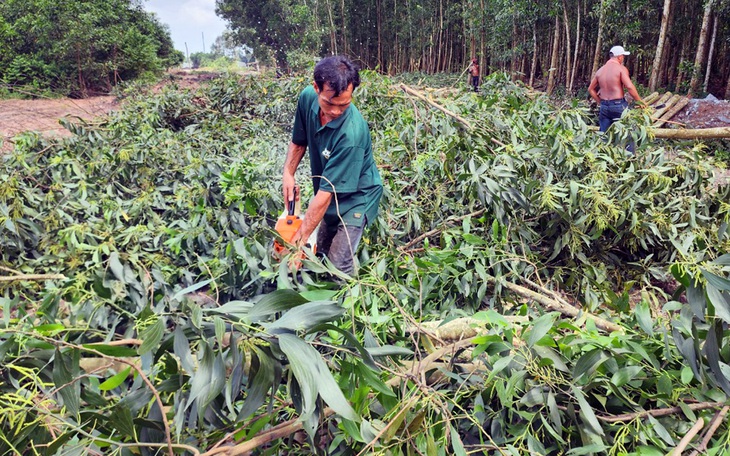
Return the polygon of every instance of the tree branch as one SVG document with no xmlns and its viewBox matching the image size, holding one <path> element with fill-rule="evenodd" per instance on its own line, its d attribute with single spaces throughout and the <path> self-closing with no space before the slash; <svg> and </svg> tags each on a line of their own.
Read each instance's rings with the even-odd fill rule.
<svg viewBox="0 0 730 456">
<path fill-rule="evenodd" d="M 682 439 L 675 449 L 674 449 L 671 456 L 680 456 L 684 450 L 695 436 L 702 428 L 704 425 L 704 420 L 701 418 L 699 418 L 686 435 Z"/>
<path fill-rule="evenodd" d="M 642 418 L 647 416 L 658 417 L 681 413 L 682 413 L 682 408 L 678 406 L 673 407 L 643 411 L 639 412 L 618 415 L 596 415 L 599 420 L 609 423 L 613 423 L 631 421 L 637 418 Z M 725 404 L 721 402 L 704 402 L 700 403 L 695 403 L 687 404 L 688 408 L 693 411 L 705 410 L 706 409 L 719 408 Z"/>
</svg>

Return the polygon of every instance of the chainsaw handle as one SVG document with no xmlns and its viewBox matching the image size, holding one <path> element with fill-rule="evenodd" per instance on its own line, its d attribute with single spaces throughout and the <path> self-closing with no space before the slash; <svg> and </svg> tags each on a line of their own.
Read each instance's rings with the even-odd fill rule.
<svg viewBox="0 0 730 456">
<path fill-rule="evenodd" d="M 293 199 L 287 202 L 287 211 L 289 216 L 294 216 L 295 211 L 295 207 L 297 195 L 297 187 L 295 186 L 293 190 Z"/>
</svg>

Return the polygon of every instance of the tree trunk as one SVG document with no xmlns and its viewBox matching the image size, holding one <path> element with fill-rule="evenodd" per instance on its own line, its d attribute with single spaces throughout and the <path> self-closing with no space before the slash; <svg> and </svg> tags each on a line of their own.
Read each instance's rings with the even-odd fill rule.
<svg viewBox="0 0 730 456">
<path fill-rule="evenodd" d="M 382 44 L 382 23 L 381 0 L 376 0 L 376 16 L 377 38 L 377 65 L 380 66 L 381 70 L 385 70 L 383 65 Z"/>
<path fill-rule="evenodd" d="M 345 0 L 341 0 L 341 24 L 342 44 L 343 54 L 348 54 L 348 48 L 346 28 L 346 19 Z"/>
<path fill-rule="evenodd" d="M 563 0 L 563 13 L 565 29 L 566 43 L 565 41 L 566 57 L 566 61 L 565 84 L 567 90 L 569 85 L 572 66 L 571 53 L 571 47 L 570 26 L 568 17 L 567 12 L 567 6 L 565 0 Z"/>
<path fill-rule="evenodd" d="M 714 127 L 716 128 L 694 129 L 666 129 L 658 128 L 651 130 L 656 138 L 687 139 L 715 139 L 730 138 L 730 127 Z"/>
<path fill-rule="evenodd" d="M 710 46 L 708 54 L 706 71 L 703 86 L 703 92 L 707 93 L 708 89 L 708 85 L 712 68 L 712 61 L 716 39 L 717 33 L 718 23 L 717 16 L 715 16 L 713 22 L 713 29 L 711 38 L 710 42 Z"/>
<path fill-rule="evenodd" d="M 578 60 L 579 50 L 581 31 L 581 20 L 580 1 L 578 1 L 578 6 L 576 9 L 577 16 L 577 20 L 575 40 L 575 46 L 573 60 L 573 66 L 570 77 L 570 81 L 568 87 L 568 92 L 572 93 L 578 65 Z"/>
<path fill-rule="evenodd" d="M 671 0 L 664 0 L 664 4 L 658 42 L 649 82 L 649 91 L 652 92 L 656 90 L 661 62 L 668 26 L 671 8 Z"/>
<path fill-rule="evenodd" d="M 599 67 L 602 54 L 603 56 L 602 47 L 603 32 L 605 20 L 604 4 L 605 0 L 601 0 L 599 8 L 600 8 L 598 28 L 596 44 L 594 54 L 593 62 L 593 66 L 591 72 L 591 76 L 596 73 Z"/>
<path fill-rule="evenodd" d="M 560 34 L 560 29 L 559 16 L 556 15 L 555 24 L 555 29 L 554 33 L 552 51 L 551 62 L 549 70 L 549 74 L 547 92 L 548 94 L 552 94 L 555 86 L 555 81 L 557 74 L 557 69 L 559 48 Z"/>
<path fill-rule="evenodd" d="M 697 91 L 700 79 L 700 73 L 706 52 L 707 38 L 714 0 L 707 0 L 707 3 L 705 7 L 698 45 L 694 63 L 690 85 L 689 94 L 690 96 Z"/>
<path fill-rule="evenodd" d="M 537 25 L 536 21 L 533 25 L 533 53 L 531 66 L 530 73 L 529 83 L 529 87 L 533 87 L 536 70 L 537 54 L 538 50 L 537 45 L 537 31 L 536 33 Z"/>
</svg>

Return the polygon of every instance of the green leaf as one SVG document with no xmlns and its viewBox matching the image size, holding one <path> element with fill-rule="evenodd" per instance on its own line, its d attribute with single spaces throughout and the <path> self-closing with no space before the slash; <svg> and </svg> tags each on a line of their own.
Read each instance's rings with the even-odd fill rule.
<svg viewBox="0 0 730 456">
<path fill-rule="evenodd" d="M 66 329 L 64 325 L 60 324 L 44 324 L 46 325 L 41 325 L 33 327 L 33 331 L 37 332 L 43 335 L 52 336 L 65 329 Z"/>
<path fill-rule="evenodd" d="M 532 347 L 548 333 L 552 327 L 558 314 L 557 312 L 551 312 L 540 317 L 533 322 L 532 328 L 527 339 L 527 343 L 528 347 Z"/>
<path fill-rule="evenodd" d="M 582 456 L 589 455 L 600 454 L 608 448 L 604 445 L 596 443 L 592 444 L 575 448 L 572 449 L 566 453 L 566 456 Z"/>
<path fill-rule="evenodd" d="M 374 357 L 387 356 L 409 356 L 413 355 L 413 351 L 408 348 L 390 345 L 385 345 L 378 347 L 369 347 L 365 348 L 370 355 Z"/>
<path fill-rule="evenodd" d="M 122 435 L 131 437 L 136 440 L 137 434 L 135 430 L 132 413 L 130 409 L 124 405 L 117 404 L 114 408 L 114 411 L 108 415 L 109 424 Z"/>
<path fill-rule="evenodd" d="M 706 354 L 709 367 L 718 386 L 720 386 L 726 394 L 730 394 L 730 379 L 725 376 L 720 364 L 723 360 L 721 359 L 718 333 L 722 334 L 721 324 L 719 321 L 715 321 L 707 333 L 704 348 Z"/>
<path fill-rule="evenodd" d="M 83 344 L 82 346 L 88 349 L 97 351 L 105 355 L 117 357 L 136 357 L 138 353 L 137 349 L 128 347 L 118 346 L 103 344 Z"/>
<path fill-rule="evenodd" d="M 709 282 L 706 287 L 707 295 L 715 310 L 715 315 L 722 319 L 722 320 L 730 324 L 730 300 L 725 294 Z"/>
<path fill-rule="evenodd" d="M 212 279 L 208 279 L 192 285 L 184 289 L 179 291 L 173 295 L 172 300 L 178 300 L 185 295 L 191 293 L 200 289 L 206 286 L 214 280 Z"/>
<path fill-rule="evenodd" d="M 177 326 L 174 332 L 173 339 L 173 351 L 180 361 L 182 367 L 188 374 L 192 374 L 195 371 L 194 364 L 190 348 L 189 341 L 181 326 Z"/>
<path fill-rule="evenodd" d="M 604 432 L 592 409 L 585 398 L 583 391 L 578 386 L 571 385 L 571 389 L 580 407 L 581 415 L 586 423 L 588 424 L 595 434 L 603 436 Z"/>
<path fill-rule="evenodd" d="M 220 348 L 222 351 L 224 344 L 224 338 L 226 331 L 226 325 L 224 321 L 220 317 L 216 316 L 214 319 L 214 326 L 216 338 L 218 342 Z"/>
<path fill-rule="evenodd" d="M 614 373 L 611 379 L 611 383 L 618 387 L 623 386 L 632 380 L 638 375 L 642 372 L 643 368 L 640 366 L 629 366 L 622 368 Z"/>
<path fill-rule="evenodd" d="M 132 367 L 129 367 L 109 378 L 98 386 L 99 390 L 104 391 L 112 390 L 122 384 L 127 377 L 128 377 Z"/>
<path fill-rule="evenodd" d="M 325 402 L 337 413 L 344 418 L 359 422 L 360 418 L 349 404 L 318 351 L 296 336 L 291 334 L 283 333 L 278 336 L 279 346 L 287 357 L 294 375 L 302 390 L 305 413 L 310 413 L 314 411 L 316 395 L 319 394 Z"/>
<path fill-rule="evenodd" d="M 244 420 L 253 414 L 266 400 L 267 395 L 269 391 L 273 386 L 275 377 L 274 372 L 274 361 L 258 347 L 254 346 L 251 350 L 251 365 L 249 371 L 249 381 L 246 390 L 246 398 L 243 406 L 238 416 L 237 421 Z"/>
<path fill-rule="evenodd" d="M 460 456 L 467 456 L 467 454 L 462 441 L 457 431 L 453 426 L 449 425 L 450 435 L 453 454 Z"/>
<path fill-rule="evenodd" d="M 255 304 L 245 301 L 231 301 L 221 306 L 205 309 L 204 312 L 210 312 L 223 314 L 237 319 L 241 319 L 245 320 L 249 318 L 249 314 L 254 305 Z"/>
<path fill-rule="evenodd" d="M 535 353 L 543 360 L 548 360 L 550 365 L 551 365 L 556 369 L 563 372 L 569 373 L 570 371 L 563 358 L 558 352 L 553 349 L 549 347 L 541 346 L 537 345 L 532 348 Z"/>
<path fill-rule="evenodd" d="M 124 272 L 124 268 L 120 261 L 118 252 L 115 251 L 110 254 L 109 259 L 109 266 L 112 272 L 116 279 L 126 284 Z"/>
<path fill-rule="evenodd" d="M 635 314 L 637 322 L 641 329 L 649 335 L 651 336 L 654 334 L 653 327 L 653 321 L 648 302 L 642 301 L 636 305 L 635 310 Z"/>
<path fill-rule="evenodd" d="M 63 355 L 60 350 L 56 349 L 54 357 L 52 377 L 55 386 L 62 399 L 65 406 L 69 414 L 74 417 L 78 415 L 80 407 L 80 382 L 75 381 L 69 366 L 73 364 L 69 357 Z M 78 362 L 75 366 L 78 367 Z"/>
<path fill-rule="evenodd" d="M 146 327 L 140 332 L 139 337 L 142 341 L 142 343 L 138 349 L 138 354 L 141 355 L 149 352 L 158 347 L 158 346 L 164 335 L 165 327 L 164 321 L 162 317 L 158 317 L 153 324 Z"/>
<path fill-rule="evenodd" d="M 719 290 L 726 291 L 730 291 L 730 280 L 716 275 L 706 270 L 702 270 L 702 276 L 706 279 L 708 284 L 711 285 Z"/>
<path fill-rule="evenodd" d="M 590 375 L 604 362 L 609 358 L 602 349 L 595 349 L 583 355 L 576 363 L 573 372 L 573 378 L 577 381 L 584 375 Z"/>
<path fill-rule="evenodd" d="M 651 427 L 658 436 L 666 443 L 670 446 L 674 446 L 676 444 L 674 440 L 670 434 L 667 430 L 657 419 L 650 415 L 648 415 L 648 419 L 652 426 Z"/>
<path fill-rule="evenodd" d="M 268 332 L 273 333 L 279 330 L 300 331 L 308 332 L 312 328 L 323 323 L 332 321 L 338 318 L 344 313 L 345 309 L 338 305 L 330 302 L 315 301 L 300 305 L 291 309 L 284 313 L 282 317 L 272 323 L 261 324 Z"/>
<path fill-rule="evenodd" d="M 694 374 L 690 366 L 684 366 L 681 371 L 681 379 L 682 383 L 686 385 L 690 383 L 694 378 Z"/>
<path fill-rule="evenodd" d="M 699 320 L 703 322 L 705 321 L 706 305 L 706 300 L 703 286 L 696 286 L 694 280 L 690 280 L 690 284 L 686 288 L 687 301 L 694 314 Z"/>
<path fill-rule="evenodd" d="M 259 301 L 254 304 L 253 308 L 249 311 L 248 316 L 251 322 L 257 322 L 276 313 L 285 311 L 301 305 L 307 303 L 307 299 L 303 298 L 300 294 L 290 289 L 281 289 L 263 296 Z M 317 302 L 330 302 L 328 301 L 314 301 Z"/>
</svg>

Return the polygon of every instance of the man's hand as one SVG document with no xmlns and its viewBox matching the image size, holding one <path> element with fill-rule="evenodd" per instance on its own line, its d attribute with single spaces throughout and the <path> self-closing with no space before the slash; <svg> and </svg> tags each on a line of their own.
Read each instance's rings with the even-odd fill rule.
<svg viewBox="0 0 730 456">
<path fill-rule="evenodd" d="M 295 178 L 292 174 L 284 173 L 282 181 L 283 183 L 283 193 L 285 205 L 288 205 L 289 202 L 295 200 L 299 200 L 299 192 L 295 190 L 297 189 Z"/>
<path fill-rule="evenodd" d="M 284 201 L 286 206 L 291 201 L 295 199 L 295 193 L 296 182 L 294 177 L 298 166 L 306 150 L 306 146 L 297 145 L 292 142 L 289 145 L 282 175 Z M 297 191 L 296 200 L 300 199 Z"/>
</svg>

